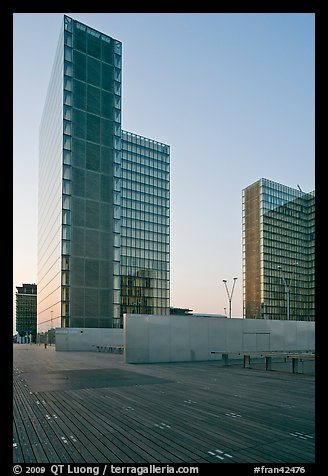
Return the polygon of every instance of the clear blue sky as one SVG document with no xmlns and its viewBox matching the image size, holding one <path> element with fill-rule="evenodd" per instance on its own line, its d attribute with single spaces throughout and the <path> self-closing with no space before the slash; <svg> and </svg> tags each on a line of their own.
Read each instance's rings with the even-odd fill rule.
<svg viewBox="0 0 328 476">
<path fill-rule="evenodd" d="M 13 170 L 13 287 L 26 282 L 37 282 L 37 240 L 38 130 L 63 14 L 68 15 L 123 42 L 123 78 L 122 127 L 126 130 L 169 144 L 171 148 L 171 306 L 192 308 L 195 312 L 223 313 L 229 302 L 221 279 L 227 279 L 230 290 L 233 277 L 238 277 L 232 302 L 233 317 L 242 317 L 242 189 L 263 177 L 308 192 L 315 188 L 314 111 L 314 31 L 315 15 L 310 13 L 77 13 L 58 13 L 14 13 L 13 85 L 14 143 Z"/>
</svg>

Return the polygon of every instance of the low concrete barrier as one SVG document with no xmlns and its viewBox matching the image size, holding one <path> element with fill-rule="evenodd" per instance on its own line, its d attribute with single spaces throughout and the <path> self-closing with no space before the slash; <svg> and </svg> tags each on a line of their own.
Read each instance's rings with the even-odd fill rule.
<svg viewBox="0 0 328 476">
<path fill-rule="evenodd" d="M 217 360 L 222 359 L 222 353 L 233 352 L 280 351 L 278 352 L 306 351 L 315 349 L 315 323 L 302 321 L 285 321 L 236 318 L 232 319 L 203 316 L 146 315 L 126 314 L 124 318 L 124 331 L 123 342 L 125 363 L 144 363 Z"/>
<path fill-rule="evenodd" d="M 88 351 L 99 352 L 101 348 L 122 348 L 123 342 L 123 329 L 111 328 L 56 328 L 56 351 Z"/>
</svg>

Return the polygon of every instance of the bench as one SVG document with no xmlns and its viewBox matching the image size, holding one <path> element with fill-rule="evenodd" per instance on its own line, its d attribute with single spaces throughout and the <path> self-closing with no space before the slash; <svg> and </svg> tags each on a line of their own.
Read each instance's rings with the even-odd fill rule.
<svg viewBox="0 0 328 476">
<path fill-rule="evenodd" d="M 122 345 L 106 346 L 101 346 L 97 345 L 96 347 L 98 351 L 98 352 L 102 352 L 115 353 L 119 354 L 123 353 L 123 347 Z"/>
<path fill-rule="evenodd" d="M 302 352 L 292 351 L 288 352 L 278 351 L 265 351 L 261 352 L 257 351 L 251 352 L 233 352 L 211 351 L 211 354 L 222 354 L 222 358 L 224 365 L 228 365 L 229 361 L 229 355 L 238 355 L 243 356 L 244 368 L 250 368 L 251 361 L 251 357 L 256 358 L 265 358 L 265 366 L 266 370 L 272 370 L 272 358 L 277 357 L 283 357 L 286 361 L 292 359 L 292 373 L 299 373 L 299 362 L 303 362 L 305 360 L 315 360 L 315 353 L 311 351 L 307 352 Z"/>
</svg>

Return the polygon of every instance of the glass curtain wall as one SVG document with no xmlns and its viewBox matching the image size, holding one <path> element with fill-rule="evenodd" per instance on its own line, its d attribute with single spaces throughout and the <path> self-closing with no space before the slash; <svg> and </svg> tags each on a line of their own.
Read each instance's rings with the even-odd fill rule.
<svg viewBox="0 0 328 476">
<path fill-rule="evenodd" d="M 38 202 L 39 206 L 38 213 L 38 292 L 37 297 L 38 333 L 46 332 L 50 327 L 61 327 L 61 245 L 62 203 L 62 174 L 63 138 L 63 71 L 64 49 L 64 29 L 61 30 L 48 90 L 40 125 L 39 138 L 39 179 Z"/>
<path fill-rule="evenodd" d="M 121 130 L 122 43 L 65 15 L 59 41 L 40 129 L 38 281 L 38 332 L 44 332 L 53 327 L 74 327 L 101 328 L 122 326 L 122 313 L 169 314 L 170 254 L 170 150 L 168 145 Z"/>
<path fill-rule="evenodd" d="M 119 325 L 120 286 L 119 275 L 120 251 L 120 177 L 121 141 L 121 43 L 65 16 L 64 84 L 64 139 L 63 162 L 63 214 L 62 259 L 62 307 L 63 325 L 71 327 L 114 327 Z"/>
<path fill-rule="evenodd" d="M 315 316 L 314 295 L 314 192 L 307 194 L 299 190 L 293 189 L 266 179 L 261 180 L 243 190 L 243 243 L 244 275 L 244 316 L 250 318 L 282 319 L 297 320 L 314 320 Z"/>
<path fill-rule="evenodd" d="M 38 308 L 39 332 L 45 331 L 50 327 L 114 327 L 120 325 L 120 196 L 121 164 L 121 82 L 122 46 L 120 42 L 64 15 L 63 27 L 61 32 L 40 129 L 39 215 Z"/>
<path fill-rule="evenodd" d="M 170 225 L 170 150 L 168 145 L 122 130 L 122 184 L 121 197 L 122 201 L 121 240 L 121 317 L 126 313 L 157 314 L 169 314 L 170 254 Z"/>
</svg>

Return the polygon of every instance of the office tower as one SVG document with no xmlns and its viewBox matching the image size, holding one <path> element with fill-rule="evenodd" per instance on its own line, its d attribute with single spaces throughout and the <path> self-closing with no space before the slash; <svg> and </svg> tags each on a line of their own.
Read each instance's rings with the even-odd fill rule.
<svg viewBox="0 0 328 476">
<path fill-rule="evenodd" d="M 243 287 L 244 317 L 249 318 L 303 320 L 315 321 L 315 286 L 315 192 L 305 193 L 298 189 L 294 189 L 263 178 L 243 190 Z"/>
<path fill-rule="evenodd" d="M 122 165 L 121 208 L 122 212 L 121 221 L 121 313 L 169 314 L 170 258 L 170 192 L 169 183 L 170 163 L 169 146 L 122 130 Z"/>
<path fill-rule="evenodd" d="M 51 316 L 55 327 L 121 327 L 123 310 L 133 308 L 135 312 L 159 311 L 169 307 L 167 293 L 162 293 L 162 287 L 169 282 L 168 265 L 160 268 L 159 263 L 166 262 L 169 252 L 165 246 L 161 250 L 162 256 L 149 255 L 154 246 L 168 245 L 169 223 L 165 221 L 165 233 L 160 234 L 157 229 L 164 213 L 166 219 L 169 207 L 168 194 L 165 195 L 165 204 L 156 208 L 165 181 L 167 191 L 169 186 L 169 146 L 122 131 L 121 125 L 122 63 L 122 43 L 65 15 L 61 32 L 40 127 L 39 206 L 38 305 L 39 331 L 48 330 Z M 136 287 L 146 300 L 123 307 L 122 298 L 135 293 Z M 125 240 L 122 247 L 122 214 L 131 212 L 129 225 L 123 227 Z M 149 296 L 142 290 L 150 286 L 153 294 Z M 148 229 L 153 218 L 157 231 Z M 132 185 L 136 187 L 133 196 L 127 196 Z M 137 284 L 136 278 L 146 280 L 143 285 Z M 140 222 L 133 218 L 141 212 Z M 141 141 L 148 141 L 147 146 L 137 144 Z M 135 258 L 127 266 L 126 258 Z M 126 152 L 122 151 L 122 142 L 126 144 Z M 141 206 L 153 208 L 151 213 Z M 165 167 L 165 177 L 160 177 Z M 124 285 L 121 296 L 121 281 Z M 147 185 L 151 190 L 144 192 Z M 130 279 L 127 287 L 125 278 Z M 145 198 L 145 204 L 140 203 Z"/>
<path fill-rule="evenodd" d="M 16 294 L 16 330 L 20 337 L 26 337 L 33 342 L 35 342 L 37 331 L 37 285 L 33 283 L 34 284 L 24 284 L 21 286 L 16 286 L 17 291 Z"/>
</svg>

